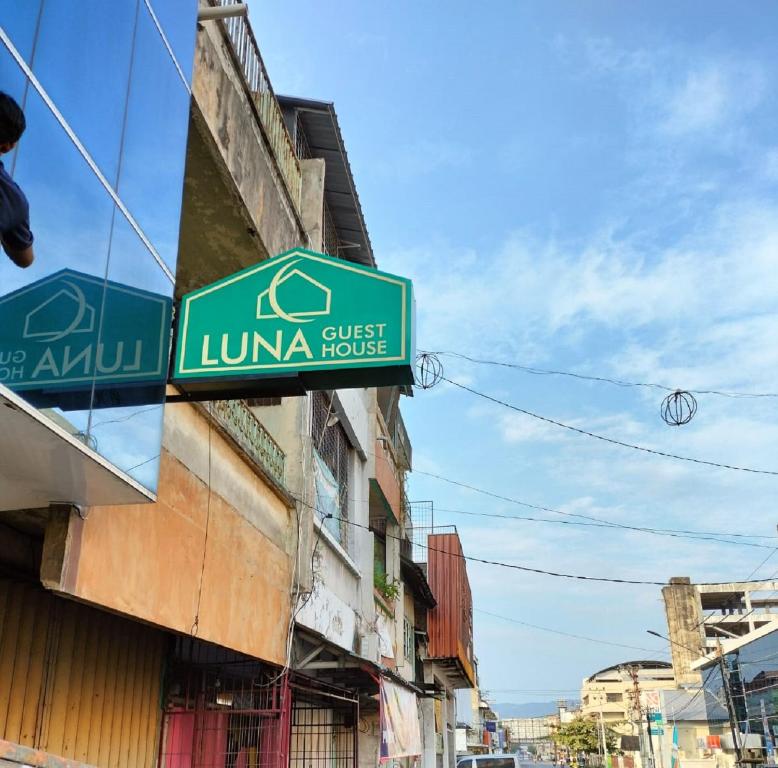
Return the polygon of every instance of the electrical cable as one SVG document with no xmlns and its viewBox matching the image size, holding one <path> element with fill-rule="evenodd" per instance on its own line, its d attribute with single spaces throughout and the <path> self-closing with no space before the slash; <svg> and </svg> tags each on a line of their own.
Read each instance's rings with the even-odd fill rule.
<svg viewBox="0 0 778 768">
<path fill-rule="evenodd" d="M 212 486 L 211 478 L 212 466 L 212 406 L 209 402 L 208 407 L 208 440 L 207 447 L 208 451 L 207 474 L 207 492 L 206 521 L 204 535 L 203 554 L 201 568 L 198 585 L 196 609 L 194 619 L 190 630 L 190 634 L 193 638 L 197 635 L 199 628 L 200 610 L 207 555 L 207 545 L 209 534 L 211 514 L 211 508 Z"/>
<path fill-rule="evenodd" d="M 98 427 L 110 424 L 124 422 L 129 420 L 137 416 L 163 407 L 162 405 L 153 405 L 148 407 L 139 409 L 121 417 L 99 421 L 91 426 L 91 431 Z"/>
<path fill-rule="evenodd" d="M 473 608 L 474 612 L 483 614 L 515 624 L 550 633 L 571 638 L 600 644 L 628 649 L 657 653 L 662 652 L 657 649 L 648 648 L 619 643 L 576 634 L 538 625 L 498 614 L 481 609 Z"/>
<path fill-rule="evenodd" d="M 767 559 L 778 550 L 769 545 L 742 541 L 735 541 L 708 536 L 700 536 L 683 533 L 670 532 L 647 528 L 604 522 L 585 522 L 565 520 L 557 520 L 514 515 L 506 515 L 497 513 L 475 512 L 436 507 L 437 511 L 453 514 L 459 514 L 469 516 L 496 518 L 508 520 L 515 520 L 564 525 L 605 528 L 622 529 L 654 535 L 674 537 L 740 546 L 754 547 L 773 550 Z"/>
<path fill-rule="evenodd" d="M 778 471 L 745 467 L 679 455 L 622 441 L 582 429 L 550 418 L 519 407 L 477 390 L 442 376 L 441 379 L 458 388 L 489 401 L 525 415 L 567 430 L 611 444 L 667 458 L 718 468 L 763 475 L 778 476 Z"/>
<path fill-rule="evenodd" d="M 714 665 L 708 672 L 706 678 L 702 681 L 701 686 L 695 694 L 681 709 L 672 712 L 673 716 L 669 719 L 675 723 L 678 718 L 676 717 L 690 707 L 705 690 L 706 686 L 713 674 L 718 669 Z"/>
<path fill-rule="evenodd" d="M 497 366 L 519 370 L 534 375 L 547 375 L 562 376 L 589 381 L 607 383 L 626 388 L 651 388 L 669 392 L 676 392 L 679 388 L 651 382 L 636 382 L 612 378 L 604 376 L 587 375 L 569 371 L 546 369 L 514 363 L 476 358 L 459 352 L 443 350 L 439 351 L 431 351 L 419 350 L 423 354 L 445 355 L 456 357 L 477 364 Z M 763 393 L 759 392 L 755 393 L 709 389 L 686 389 L 685 391 L 698 395 L 714 395 L 735 398 L 778 398 L 778 393 L 767 392 Z"/>
<path fill-rule="evenodd" d="M 642 526 L 632 526 L 601 518 L 580 513 L 568 512 L 523 501 L 481 488 L 431 472 L 414 469 L 415 474 L 429 477 L 494 498 L 524 507 L 555 514 L 591 521 L 609 526 L 654 533 L 655 532 L 704 536 L 724 536 L 736 538 L 753 538 L 774 539 L 778 537 L 771 535 L 702 531 L 683 529 L 655 528 Z"/>
<path fill-rule="evenodd" d="M 419 543 L 413 545 L 427 550 L 468 561 L 532 573 L 566 579 L 621 584 L 656 586 L 668 586 L 665 582 L 648 580 L 626 579 L 565 573 L 500 561 L 490 560 L 447 551 Z M 325 519 L 332 518 L 349 525 L 371 531 L 370 526 L 358 523 L 339 516 L 331 515 L 309 504 L 299 497 L 295 497 L 299 502 L 323 515 Z M 697 582 L 701 586 L 720 586 L 732 583 L 730 582 Z M 386 533 L 386 537 L 401 541 L 406 540 L 402 537 Z"/>
</svg>

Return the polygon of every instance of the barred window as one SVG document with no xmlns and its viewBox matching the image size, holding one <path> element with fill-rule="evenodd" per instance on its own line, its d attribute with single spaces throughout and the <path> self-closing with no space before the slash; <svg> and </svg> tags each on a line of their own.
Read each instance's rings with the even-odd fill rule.
<svg viewBox="0 0 778 768">
<path fill-rule="evenodd" d="M 415 634 L 413 624 L 406 618 L 404 618 L 404 657 L 408 662 L 413 663 L 415 654 Z"/>
<path fill-rule="evenodd" d="M 331 397 L 323 392 L 314 392 L 312 398 L 312 410 L 311 431 L 314 451 L 316 486 L 316 503 L 317 513 L 322 519 L 329 513 L 335 517 L 324 519 L 324 525 L 336 538 L 341 545 L 348 550 L 349 532 L 347 523 L 348 515 L 349 468 L 350 446 L 346 432 L 335 414 Z"/>
</svg>

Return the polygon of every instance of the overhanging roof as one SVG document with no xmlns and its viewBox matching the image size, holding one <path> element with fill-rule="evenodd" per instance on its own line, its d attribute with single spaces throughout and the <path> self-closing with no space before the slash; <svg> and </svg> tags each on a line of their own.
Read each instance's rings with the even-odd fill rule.
<svg viewBox="0 0 778 768">
<path fill-rule="evenodd" d="M 289 110 L 296 112 L 302 125 L 312 157 L 324 159 L 326 163 L 324 191 L 326 201 L 339 239 L 346 247 L 340 255 L 344 259 L 375 267 L 376 263 L 347 154 L 333 102 L 329 102 L 288 96 L 277 96 L 280 105 L 285 112 Z"/>
<path fill-rule="evenodd" d="M 430 587 L 424 571 L 419 564 L 406 557 L 401 555 L 401 573 L 403 580 L 411 586 L 416 595 L 417 600 L 423 605 L 430 610 L 436 607 L 437 602 Z"/>
<path fill-rule="evenodd" d="M 378 678 L 383 677 L 406 688 L 419 696 L 424 696 L 425 692 L 415 683 L 405 679 L 394 670 L 365 658 L 332 642 L 315 630 L 297 625 L 295 631 L 297 638 L 311 644 L 315 649 L 299 664 L 294 666 L 292 671 L 325 680 L 325 682 L 369 695 L 378 694 Z M 322 654 L 332 658 L 332 661 L 321 661 Z"/>
<path fill-rule="evenodd" d="M 0 511 L 43 508 L 53 503 L 70 503 L 82 506 L 115 505 L 155 501 L 155 496 L 130 477 L 119 470 L 5 386 L 0 384 Z"/>
</svg>

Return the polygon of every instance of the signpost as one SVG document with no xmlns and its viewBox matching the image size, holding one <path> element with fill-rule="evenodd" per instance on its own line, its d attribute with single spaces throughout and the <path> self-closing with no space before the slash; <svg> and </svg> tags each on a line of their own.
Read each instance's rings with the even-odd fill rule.
<svg viewBox="0 0 778 768">
<path fill-rule="evenodd" d="M 64 269 L 0 298 L 0 382 L 21 394 L 38 406 L 59 406 L 64 409 L 106 405 L 125 405 L 148 401 L 158 402 L 168 374 L 172 302 L 170 298 L 69 269 Z"/>
<path fill-rule="evenodd" d="M 183 296 L 179 316 L 173 382 L 193 399 L 258 394 L 301 394 L 306 390 L 408 384 L 413 383 L 414 343 L 414 305 L 411 281 L 354 263 L 296 248 Z"/>
</svg>

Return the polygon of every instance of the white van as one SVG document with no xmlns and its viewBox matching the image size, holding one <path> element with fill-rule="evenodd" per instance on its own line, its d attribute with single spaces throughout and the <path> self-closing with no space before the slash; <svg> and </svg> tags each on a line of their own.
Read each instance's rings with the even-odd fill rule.
<svg viewBox="0 0 778 768">
<path fill-rule="evenodd" d="M 518 755 L 514 753 L 509 753 L 505 754 L 490 754 L 462 755 L 457 758 L 457 768 L 521 768 Z"/>
</svg>

